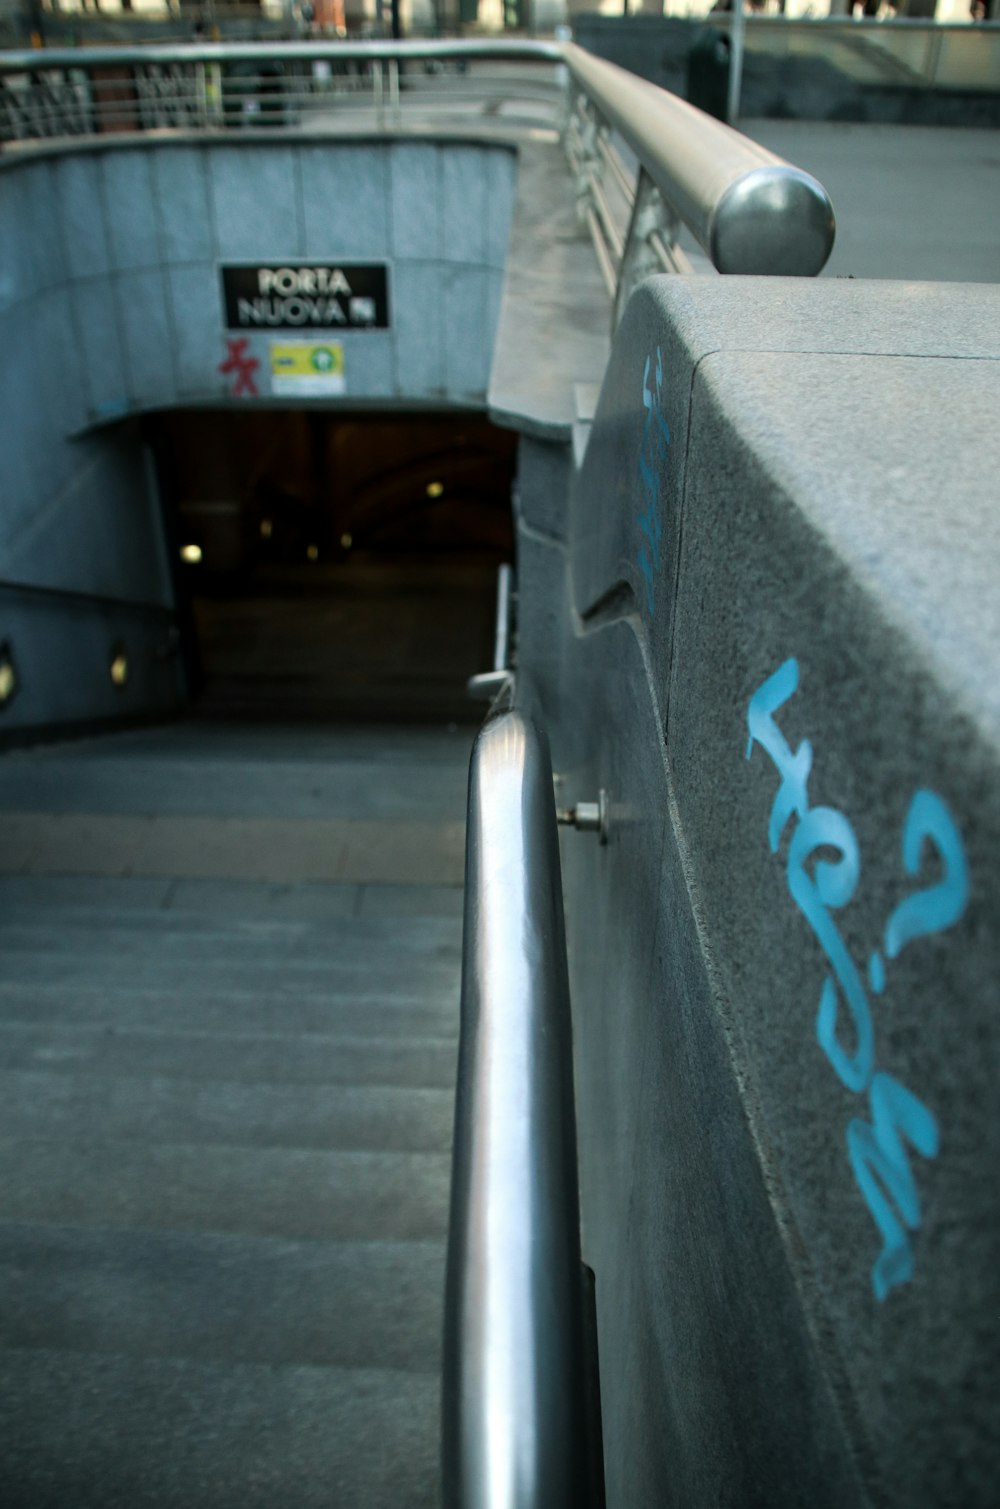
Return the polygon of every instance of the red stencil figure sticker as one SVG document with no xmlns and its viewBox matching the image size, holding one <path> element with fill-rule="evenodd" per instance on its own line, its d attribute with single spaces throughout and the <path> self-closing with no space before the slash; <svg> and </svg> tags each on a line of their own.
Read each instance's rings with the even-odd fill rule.
<svg viewBox="0 0 1000 1509">
<path fill-rule="evenodd" d="M 228 352 L 226 360 L 218 366 L 219 372 L 225 375 L 234 374 L 235 378 L 231 392 L 231 397 L 248 396 L 259 396 L 253 375 L 260 364 L 257 358 L 246 353 L 249 342 L 247 338 L 227 339 Z"/>
</svg>

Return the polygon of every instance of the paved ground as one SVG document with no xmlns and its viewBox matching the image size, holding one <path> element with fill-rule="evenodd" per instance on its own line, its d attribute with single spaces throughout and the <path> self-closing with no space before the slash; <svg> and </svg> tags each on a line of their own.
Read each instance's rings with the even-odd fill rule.
<svg viewBox="0 0 1000 1509">
<path fill-rule="evenodd" d="M 824 275 L 944 281 L 1000 282 L 1000 131 L 820 122 L 742 121 L 739 128 L 751 137 L 820 179 L 830 195 L 837 218 L 837 240 Z"/>
<path fill-rule="evenodd" d="M 469 731 L 248 726 L 200 723 L 12 753 L 1 759 L 0 874 L 0 1502 L 14 1509 L 314 1505 L 384 1509 L 437 1503 L 439 1356 L 457 1028 L 462 901 L 460 852 Z M 142 830 L 173 836 L 154 874 L 122 840 Z M 316 876 L 327 842 L 337 856 L 335 883 Z M 25 840 L 20 864 L 8 838 L 15 827 Z"/>
</svg>

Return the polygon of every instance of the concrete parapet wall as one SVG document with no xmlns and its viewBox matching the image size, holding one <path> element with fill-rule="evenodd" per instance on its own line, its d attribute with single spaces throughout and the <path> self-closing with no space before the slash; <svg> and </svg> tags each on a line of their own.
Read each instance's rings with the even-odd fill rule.
<svg viewBox="0 0 1000 1509">
<path fill-rule="evenodd" d="M 1000 462 L 1000 290 L 980 287 L 657 278 L 636 293 L 617 336 L 567 525 L 570 600 L 553 743 L 565 802 L 610 793 L 611 843 L 568 833 L 564 853 L 573 994 L 585 1258 L 596 1269 L 609 1503 L 984 1506 L 992 1501 L 997 1471 L 995 1416 L 1000 1218 L 992 1173 L 1000 1154 L 995 1108 L 1000 963 L 992 850 L 1000 834 L 1000 624 L 997 619 L 1000 538 L 993 501 Z M 553 561 L 548 592 L 564 591 Z"/>
</svg>

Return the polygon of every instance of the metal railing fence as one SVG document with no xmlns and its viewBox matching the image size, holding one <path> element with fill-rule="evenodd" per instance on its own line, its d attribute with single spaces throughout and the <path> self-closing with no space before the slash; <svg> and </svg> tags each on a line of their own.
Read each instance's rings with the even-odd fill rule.
<svg viewBox="0 0 1000 1509">
<path fill-rule="evenodd" d="M 557 121 L 560 92 L 555 73 L 561 50 L 556 44 L 521 42 L 343 42 L 321 40 L 306 42 L 177 45 L 9 52 L 0 54 L 0 144 L 169 129 L 204 131 L 288 127 L 324 132 L 369 127 L 379 131 L 405 128 L 409 118 L 434 113 L 485 114 L 518 99 L 550 104 L 549 123 Z"/>
<path fill-rule="evenodd" d="M 651 272 L 691 270 L 678 242 L 685 224 L 718 272 L 812 275 L 821 270 L 833 245 L 834 217 L 826 192 L 814 179 L 676 97 L 569 43 L 502 41 L 324 42 L 64 50 L 0 54 L 0 144 L 10 148 L 61 140 L 182 131 L 208 132 L 296 130 L 321 134 L 485 129 L 502 134 L 527 125 L 561 132 L 575 178 L 580 219 L 590 230 L 604 278 L 618 317 L 634 284 Z M 623 143 L 634 160 L 629 166 L 617 148 Z"/>
</svg>

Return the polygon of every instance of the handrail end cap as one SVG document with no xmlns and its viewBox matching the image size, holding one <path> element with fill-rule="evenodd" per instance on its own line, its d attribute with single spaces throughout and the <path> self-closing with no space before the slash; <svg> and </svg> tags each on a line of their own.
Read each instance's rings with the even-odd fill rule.
<svg viewBox="0 0 1000 1509">
<path fill-rule="evenodd" d="M 836 226 L 833 209 L 825 189 L 815 178 L 789 164 L 773 164 L 754 169 L 731 184 L 717 204 L 711 220 L 708 249 L 714 265 L 721 273 L 754 275 L 815 276 L 823 269 L 833 248 Z"/>
</svg>

